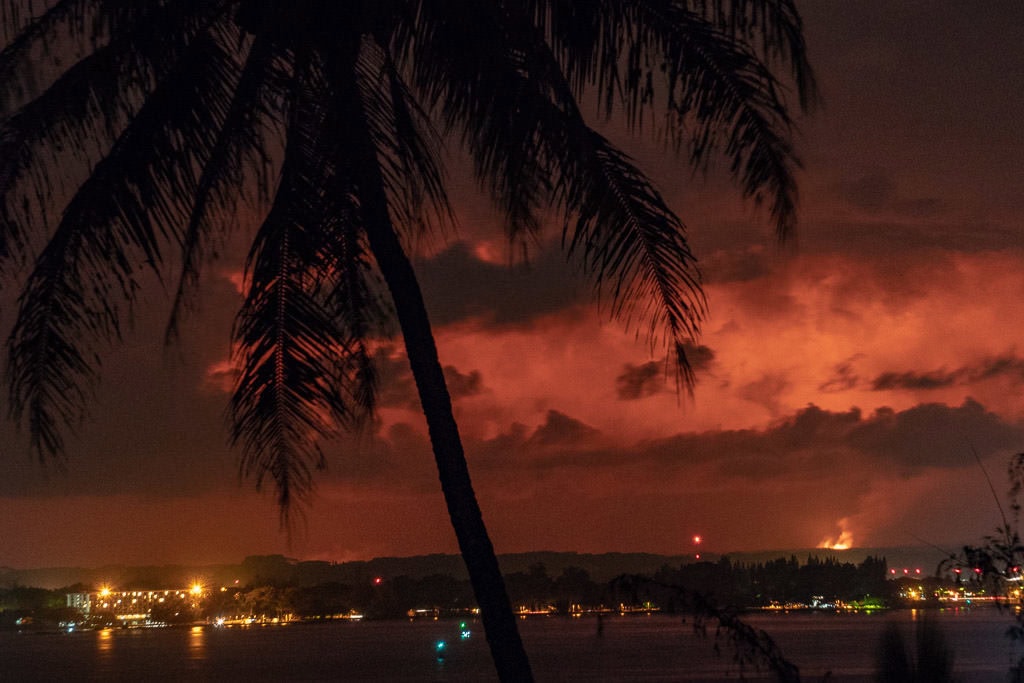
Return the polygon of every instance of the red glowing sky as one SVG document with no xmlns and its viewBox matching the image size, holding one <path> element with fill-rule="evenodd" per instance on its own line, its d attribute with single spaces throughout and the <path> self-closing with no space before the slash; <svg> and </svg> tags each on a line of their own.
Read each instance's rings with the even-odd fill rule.
<svg viewBox="0 0 1024 683">
<path fill-rule="evenodd" d="M 994 529 L 999 514 L 973 452 L 977 452 L 1002 491 L 1007 456 L 1024 449 L 1024 124 L 1024 54 L 1019 48 L 1024 8 L 1019 2 L 986 3 L 984 10 L 965 10 L 960 2 L 892 3 L 803 2 L 810 52 L 823 92 L 823 108 L 800 121 L 801 219 L 796 247 L 776 247 L 768 221 L 715 176 L 703 185 L 645 140 L 629 146 L 686 222 L 705 276 L 710 312 L 695 358 L 698 382 L 693 400 L 678 395 L 661 371 L 662 350 L 638 341 L 591 304 L 587 285 L 573 278 L 554 242 L 538 245 L 527 267 L 508 268 L 500 228 L 483 201 L 468 190 L 455 191 L 460 229 L 418 261 L 481 503 L 498 552 L 536 550 L 687 552 L 699 533 L 707 551 L 808 547 L 846 532 L 857 546 L 944 544 L 976 538 Z M 181 346 L 166 352 L 158 345 L 165 300 L 155 291 L 133 337 L 104 361 L 104 382 L 93 420 L 71 442 L 67 473 L 45 472 L 27 454 L 13 426 L 1 426 L 5 474 L 0 481 L 0 566 L 235 561 L 248 554 L 283 552 L 296 557 L 341 560 L 455 550 L 400 344 L 381 351 L 388 382 L 378 420 L 371 432 L 332 446 L 329 466 L 291 543 L 279 530 L 272 498 L 238 481 L 223 422 L 229 325 L 238 294 L 227 268 L 209 274 L 202 310 Z"/>
</svg>

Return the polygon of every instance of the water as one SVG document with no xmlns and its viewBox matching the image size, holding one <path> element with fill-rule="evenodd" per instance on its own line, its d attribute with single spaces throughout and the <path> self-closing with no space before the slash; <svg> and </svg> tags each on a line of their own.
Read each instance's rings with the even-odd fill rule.
<svg viewBox="0 0 1024 683">
<path fill-rule="evenodd" d="M 471 636 L 463 641 L 457 620 L 311 624 L 223 629 L 208 627 L 92 631 L 66 634 L 0 633 L 0 681 L 229 681 L 233 680 L 346 681 L 491 681 L 494 677 L 480 624 L 470 622 Z M 726 653 L 716 657 L 710 641 L 700 638 L 679 617 L 657 616 L 608 617 L 599 636 L 596 619 L 531 618 L 519 623 L 538 681 L 737 681 L 739 672 Z M 831 671 L 830 681 L 849 683 L 872 680 L 874 652 L 881 632 L 889 620 L 897 620 L 910 636 L 917 612 L 901 611 L 882 615 L 806 613 L 750 615 L 747 622 L 770 633 L 787 657 L 799 666 L 804 680 L 818 680 Z M 974 683 L 1004 681 L 1015 652 L 1004 634 L 1009 618 L 989 608 L 970 611 L 944 611 L 937 614 L 949 644 L 955 649 L 958 680 Z M 443 661 L 435 656 L 435 643 L 443 638 L 448 643 Z M 771 679 L 748 669 L 746 679 Z"/>
</svg>

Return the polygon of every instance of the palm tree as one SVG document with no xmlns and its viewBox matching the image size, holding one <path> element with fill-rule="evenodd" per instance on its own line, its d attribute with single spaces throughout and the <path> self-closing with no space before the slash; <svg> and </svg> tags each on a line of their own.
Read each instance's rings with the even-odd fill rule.
<svg viewBox="0 0 1024 683">
<path fill-rule="evenodd" d="M 791 229 L 795 215 L 795 159 L 781 77 L 794 86 L 803 107 L 814 96 L 799 16 L 791 0 L 288 0 L 2 0 L 3 49 L 0 53 L 0 275 L 20 292 L 6 360 L 11 417 L 28 429 L 33 450 L 43 462 L 63 462 L 65 432 L 85 418 L 103 347 L 120 339 L 148 273 L 174 284 L 167 335 L 172 340 L 197 288 L 201 268 L 220 252 L 230 232 L 256 213 L 246 265 L 246 294 L 232 334 L 239 371 L 230 410 L 232 440 L 241 447 L 241 472 L 275 484 L 283 517 L 307 494 L 326 459 L 320 447 L 341 429 L 357 427 L 374 408 L 372 341 L 387 333 L 393 305 L 421 400 L 450 517 L 474 587 L 496 667 L 503 681 L 531 678 L 492 546 L 475 498 L 429 322 L 407 250 L 410 239 L 451 218 L 438 153 L 447 142 L 458 141 L 506 219 L 510 240 L 525 240 L 540 230 L 544 210 L 561 212 L 564 249 L 606 296 L 616 317 L 638 318 L 670 349 L 677 378 L 687 389 L 692 381 L 683 346 L 697 335 L 704 308 L 700 280 L 679 219 L 632 161 L 586 121 L 577 102 L 592 98 L 600 118 L 623 115 L 630 129 L 651 128 L 699 169 L 721 151 L 744 196 L 767 201 L 780 237 Z"/>
</svg>

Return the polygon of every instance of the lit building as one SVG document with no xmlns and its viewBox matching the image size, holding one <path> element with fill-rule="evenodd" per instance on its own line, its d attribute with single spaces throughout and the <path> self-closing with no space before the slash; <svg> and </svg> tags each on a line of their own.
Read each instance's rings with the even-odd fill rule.
<svg viewBox="0 0 1024 683">
<path fill-rule="evenodd" d="M 158 590 L 140 590 L 118 591 L 105 587 L 95 592 L 66 594 L 66 602 L 67 606 L 78 610 L 87 617 L 106 615 L 111 616 L 124 626 L 160 624 L 168 614 L 175 616 L 184 613 L 191 613 L 201 607 L 206 593 L 201 585 L 196 584 L 189 588 Z"/>
</svg>

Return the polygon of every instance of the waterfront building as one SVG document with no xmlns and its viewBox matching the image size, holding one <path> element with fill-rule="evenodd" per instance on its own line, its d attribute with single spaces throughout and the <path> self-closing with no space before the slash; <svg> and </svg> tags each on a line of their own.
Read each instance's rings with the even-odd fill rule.
<svg viewBox="0 0 1024 683">
<path fill-rule="evenodd" d="M 86 618 L 99 618 L 106 617 L 123 626 L 156 625 L 166 623 L 167 619 L 194 614 L 200 609 L 206 596 L 206 591 L 201 585 L 197 584 L 187 588 L 156 590 L 135 590 L 117 591 L 105 586 L 97 591 L 66 594 L 66 606 L 79 610 Z"/>
</svg>

